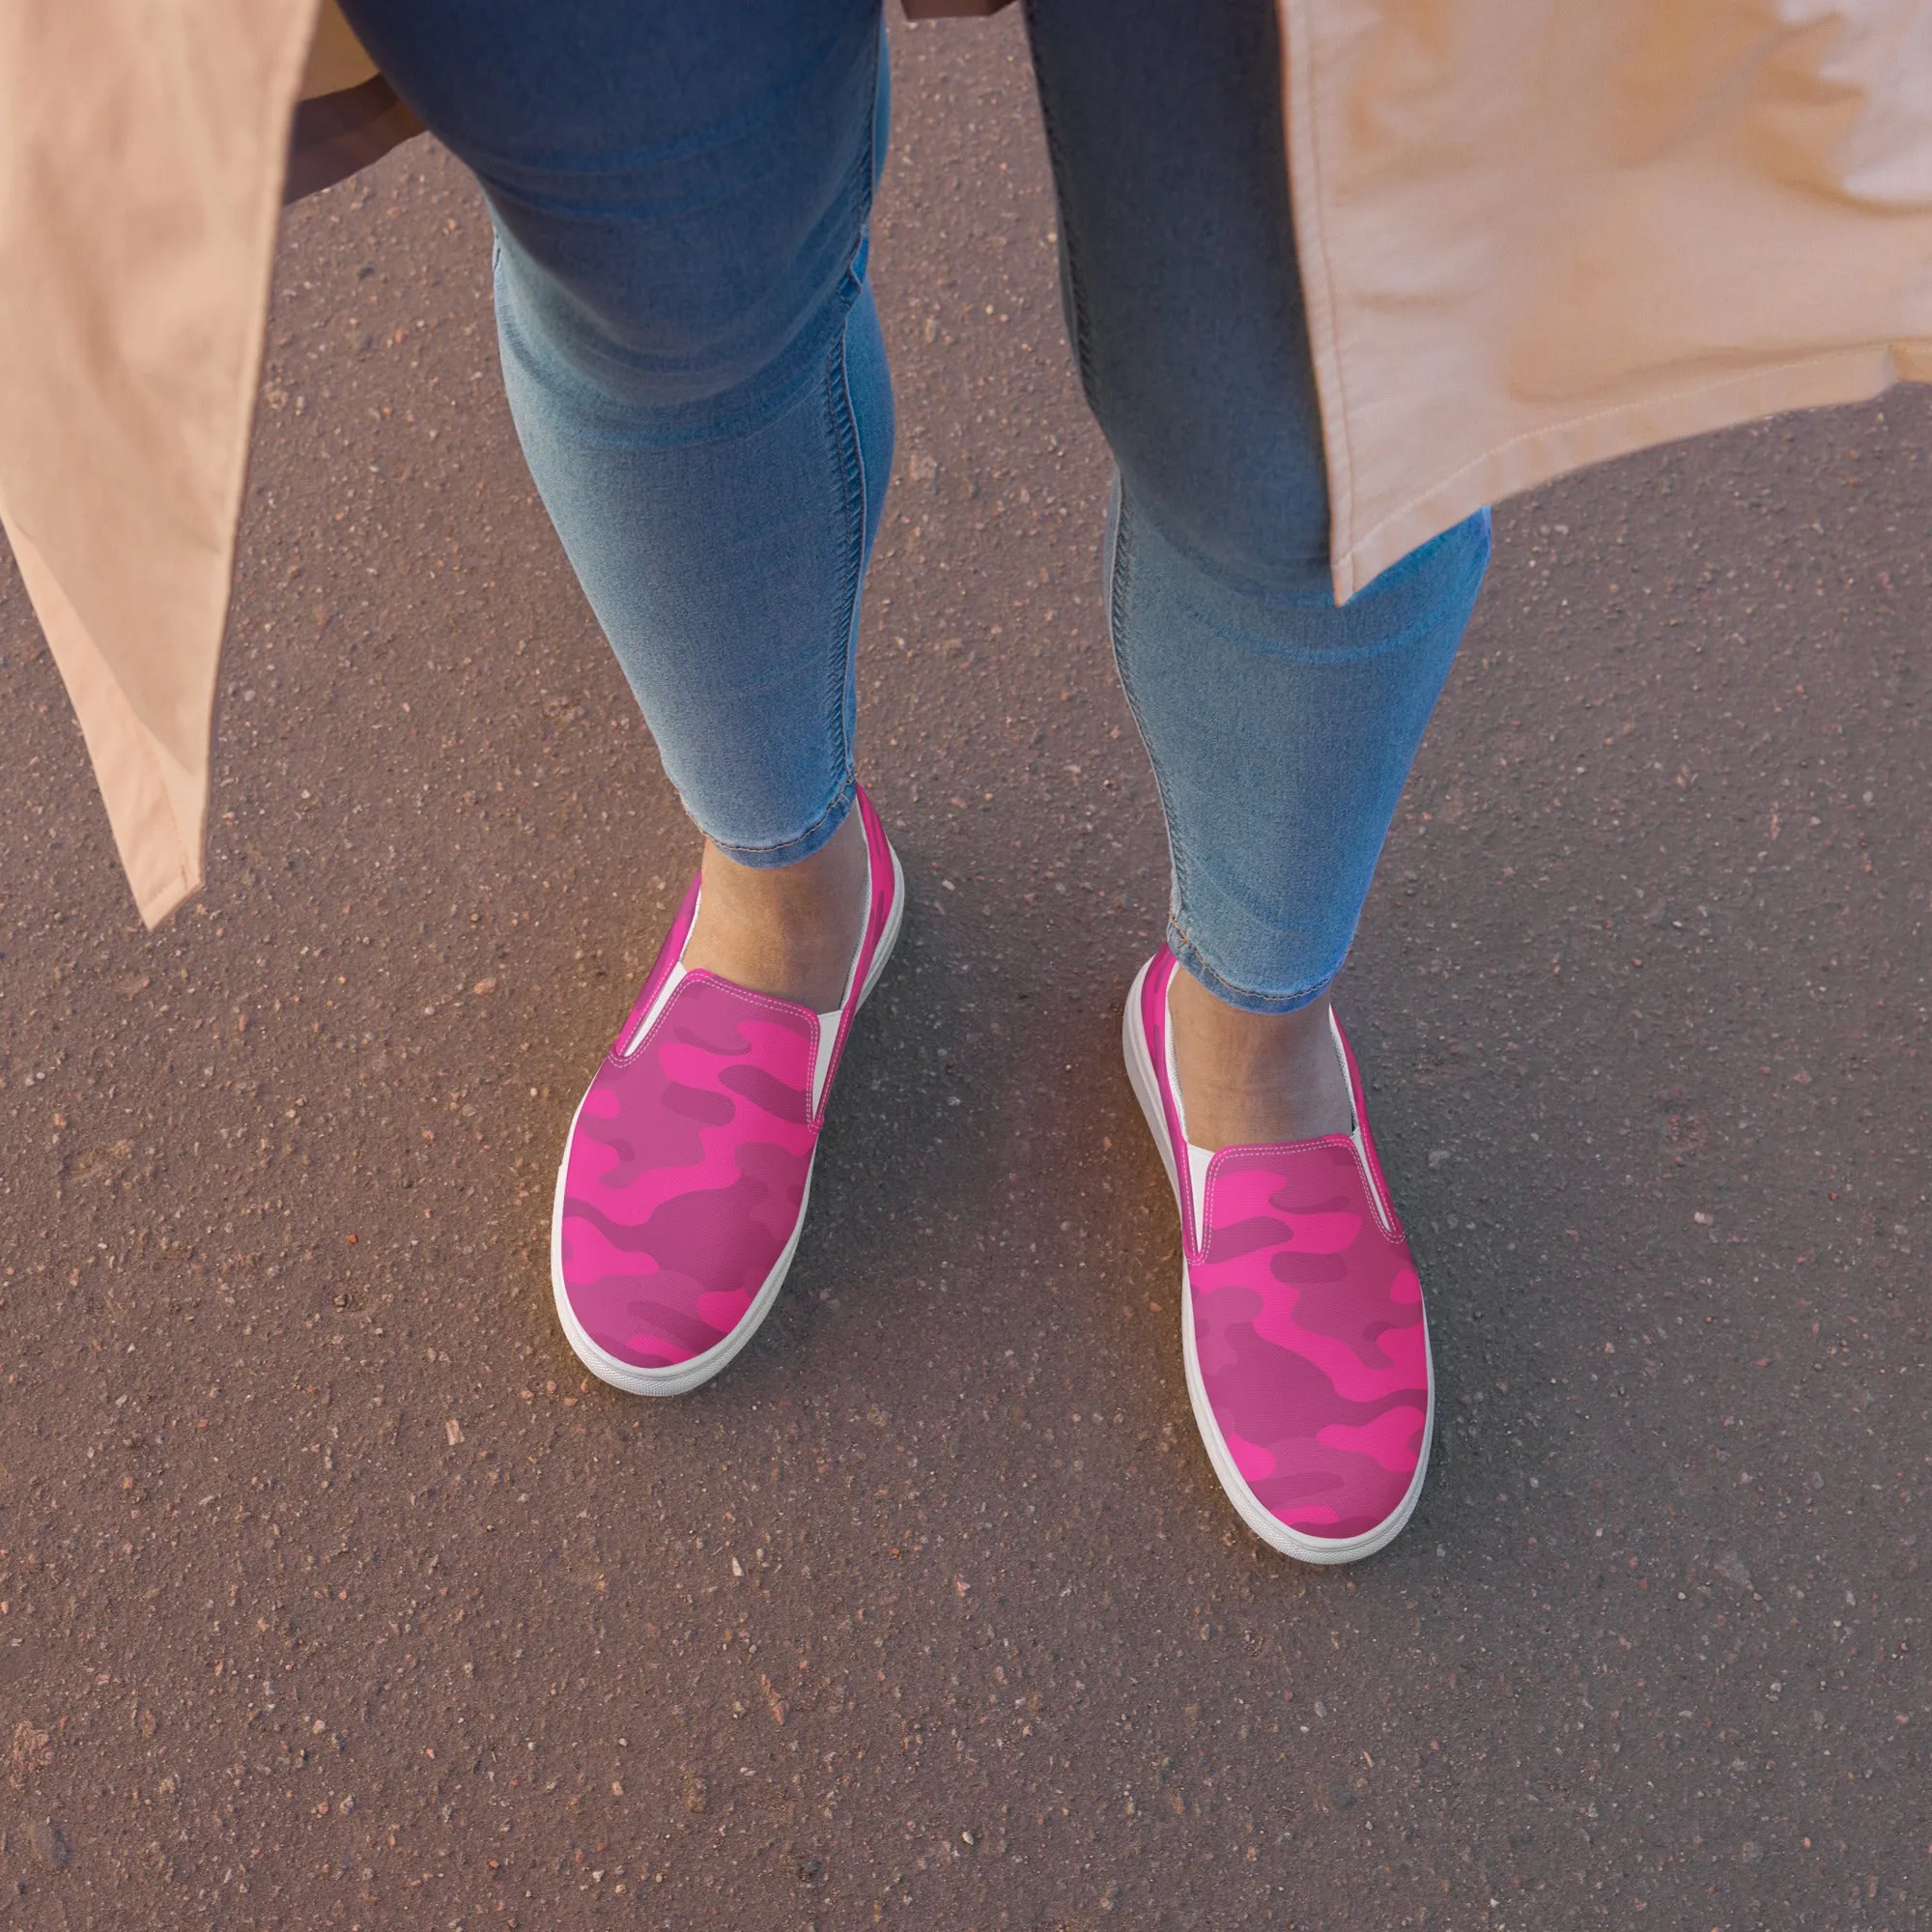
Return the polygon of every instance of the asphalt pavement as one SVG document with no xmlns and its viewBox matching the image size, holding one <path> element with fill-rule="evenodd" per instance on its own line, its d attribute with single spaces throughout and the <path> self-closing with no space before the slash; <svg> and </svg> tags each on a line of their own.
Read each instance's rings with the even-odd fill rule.
<svg viewBox="0 0 1932 1932">
<path fill-rule="evenodd" d="M 289 215 L 219 716 L 208 890 L 152 936 L 133 918 L 72 720 L 12 568 L 0 580 L 0 1926 L 908 1927 L 1860 1928 L 1932 1926 L 1932 1680 L 1928 1680 L 1927 954 L 1932 401 L 1915 391 L 1633 458 L 1500 507 L 1495 568 L 1406 798 L 1339 1001 L 1366 1065 L 1383 1154 L 1428 1284 L 1442 1412 L 1431 1488 L 1394 1548 L 1347 1572 L 1297 1568 L 1239 1528 L 1192 1429 L 1181 1375 L 1175 1211 L 1118 1060 L 1120 999 L 1159 928 L 1165 889 L 1157 802 L 1109 665 L 1096 588 L 1107 461 L 1072 383 L 1054 281 L 1053 213 L 1017 13 L 895 34 L 896 150 L 878 218 L 876 286 L 898 382 L 899 455 L 864 626 L 862 759 L 912 881 L 905 946 L 853 1040 L 795 1270 L 758 1342 L 701 1394 L 647 1405 L 585 1379 L 549 1306 L 551 1180 L 572 1108 L 655 949 L 697 849 L 521 467 L 497 371 L 482 208 L 462 170 L 423 141 Z"/>
</svg>

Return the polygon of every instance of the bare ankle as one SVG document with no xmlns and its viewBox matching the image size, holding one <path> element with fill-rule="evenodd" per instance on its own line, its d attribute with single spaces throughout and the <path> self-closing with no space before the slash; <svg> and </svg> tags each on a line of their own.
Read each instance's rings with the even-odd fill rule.
<svg viewBox="0 0 1932 1932">
<path fill-rule="evenodd" d="M 707 841 L 701 866 L 702 891 L 697 918 L 685 950 L 685 964 L 694 970 L 709 970 L 735 983 L 827 1012 L 842 1001 L 867 911 L 869 870 L 861 816 L 855 810 L 823 847 L 803 862 L 781 867 L 748 867 Z"/>
<path fill-rule="evenodd" d="M 1332 1037 L 1327 994 L 1290 1014 L 1254 1014 L 1225 1004 L 1184 970 L 1175 973 L 1169 995 L 1179 1076 L 1189 1142 L 1206 1149 L 1306 1139 L 1351 1130 L 1354 1113 Z"/>
</svg>

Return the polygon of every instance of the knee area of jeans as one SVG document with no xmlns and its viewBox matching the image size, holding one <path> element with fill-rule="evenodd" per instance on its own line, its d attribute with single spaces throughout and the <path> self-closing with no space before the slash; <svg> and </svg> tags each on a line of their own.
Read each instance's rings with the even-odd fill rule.
<svg viewBox="0 0 1932 1932">
<path fill-rule="evenodd" d="M 1283 502 L 1272 511 L 1237 491 L 1223 499 L 1211 494 L 1151 486 L 1146 479 L 1118 472 L 1111 511 L 1111 541 L 1126 573 L 1187 585 L 1191 596 L 1241 602 L 1258 600 L 1314 613 L 1335 609 L 1327 559 L 1325 509 L 1320 504 Z"/>
<path fill-rule="evenodd" d="M 1334 605 L 1339 658 L 1418 648 L 1427 651 L 1447 647 L 1452 654 L 1472 611 L 1486 573 L 1492 550 L 1491 512 L 1486 508 L 1399 558 L 1344 605 Z"/>
<path fill-rule="evenodd" d="M 1251 546 L 1206 555 L 1178 537 L 1123 494 L 1112 534 L 1111 587 L 1128 602 L 1116 615 L 1127 626 L 1165 634 L 1177 623 L 1209 633 L 1249 660 L 1307 667 L 1339 666 L 1415 648 L 1433 649 L 1459 639 L 1483 580 L 1491 549 L 1487 509 L 1399 559 L 1345 604 L 1335 601 L 1327 554 L 1310 555 L 1299 534 L 1292 539 L 1293 559 L 1271 558 Z"/>
<path fill-rule="evenodd" d="M 1472 596 L 1487 568 L 1492 550 L 1492 518 L 1487 506 L 1413 549 L 1383 571 L 1350 600 L 1351 604 L 1386 586 L 1393 591 L 1418 580 L 1428 583 L 1435 597 Z"/>
<path fill-rule="evenodd" d="M 861 287 L 848 268 L 800 311 L 768 308 L 760 318 L 736 308 L 666 319 L 655 344 L 644 346 L 523 254 L 499 229 L 496 265 L 496 306 L 506 379 L 521 380 L 581 423 L 587 434 L 672 442 L 752 432 L 795 407 L 811 391 L 849 323 Z"/>
</svg>

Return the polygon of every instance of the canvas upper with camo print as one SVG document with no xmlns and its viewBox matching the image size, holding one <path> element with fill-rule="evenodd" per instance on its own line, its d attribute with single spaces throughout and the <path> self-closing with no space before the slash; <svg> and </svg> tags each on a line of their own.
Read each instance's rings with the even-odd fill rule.
<svg viewBox="0 0 1932 1932">
<path fill-rule="evenodd" d="M 695 880 L 632 1011 L 579 1105 L 559 1169 L 553 1220 L 553 1286 L 558 1319 L 575 1352 L 600 1378 L 635 1394 L 678 1394 L 710 1379 L 747 1344 L 776 1298 L 803 1228 L 817 1143 L 836 1070 L 853 1016 L 879 976 L 897 937 L 904 897 L 903 874 L 868 798 L 858 794 L 871 877 L 867 920 L 840 1008 L 824 1014 L 681 964 L 700 894 Z"/>
<path fill-rule="evenodd" d="M 1393 1213 L 1368 1127 L 1359 1074 L 1338 1021 L 1332 1030 L 1354 1107 L 1354 1131 L 1284 1144 L 1208 1151 L 1188 1145 L 1174 1065 L 1167 993 L 1179 961 L 1165 946 L 1134 982 L 1122 1029 L 1128 1071 L 1176 1189 L 1183 1232 L 1182 1339 L 1191 1403 L 1216 1472 L 1243 1520 L 1269 1545 L 1306 1562 L 1354 1561 L 1386 1546 L 1408 1520 L 1423 1487 L 1433 1424 L 1433 1378 L 1420 1279 L 1400 1224 Z"/>
</svg>

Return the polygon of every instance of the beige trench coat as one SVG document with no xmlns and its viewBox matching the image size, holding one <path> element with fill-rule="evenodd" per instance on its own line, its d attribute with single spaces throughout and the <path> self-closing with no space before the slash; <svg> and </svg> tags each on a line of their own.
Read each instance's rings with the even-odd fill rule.
<svg viewBox="0 0 1932 1932">
<path fill-rule="evenodd" d="M 1896 379 L 1932 376 L 1932 9 L 1918 0 L 1282 0 L 1291 185 L 1325 437 L 1338 597 L 1482 504 L 1603 458 L 1782 410 L 1869 397 Z M 370 71 L 337 18 L 317 37 L 318 0 L 0 0 L 0 519 L 72 698 L 140 913 L 156 923 L 201 884 L 213 703 L 263 338 L 287 134 L 298 93 L 343 88 Z"/>
</svg>

